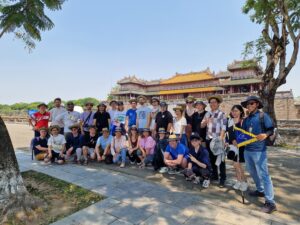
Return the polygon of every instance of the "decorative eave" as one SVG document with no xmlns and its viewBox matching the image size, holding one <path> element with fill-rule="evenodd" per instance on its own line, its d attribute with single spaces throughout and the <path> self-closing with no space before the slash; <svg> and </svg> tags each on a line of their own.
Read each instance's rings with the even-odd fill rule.
<svg viewBox="0 0 300 225">
<path fill-rule="evenodd" d="M 220 86 L 235 86 L 249 84 L 253 84 L 262 83 L 262 80 L 253 78 L 249 79 L 245 79 L 233 80 L 228 81 L 220 82 Z"/>
</svg>

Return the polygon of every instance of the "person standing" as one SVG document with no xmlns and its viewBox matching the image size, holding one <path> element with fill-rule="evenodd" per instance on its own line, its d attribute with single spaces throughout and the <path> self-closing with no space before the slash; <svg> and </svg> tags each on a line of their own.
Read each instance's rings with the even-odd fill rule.
<svg viewBox="0 0 300 225">
<path fill-rule="evenodd" d="M 81 134 L 84 135 L 89 135 L 89 127 L 93 125 L 94 121 L 94 114 L 95 114 L 92 110 L 94 104 L 91 102 L 87 102 L 85 105 L 86 109 L 80 116 L 80 124 Z"/>
<path fill-rule="evenodd" d="M 117 102 L 118 108 L 117 112 L 115 112 L 113 120 L 113 124 L 112 131 L 111 131 L 114 135 L 116 127 L 120 127 L 122 130 L 122 135 L 125 135 L 126 133 L 125 127 L 126 115 L 126 110 L 124 109 L 124 105 L 123 101 L 119 101 Z"/>
<path fill-rule="evenodd" d="M 62 114 L 66 112 L 66 108 L 61 105 L 62 102 L 61 98 L 55 98 L 54 101 L 54 107 L 49 111 L 50 113 L 50 117 L 51 125 L 58 125 L 60 128 L 60 134 L 64 134 L 64 126 L 63 121 L 60 121 L 56 119 Z"/>
<path fill-rule="evenodd" d="M 111 123 L 109 127 L 111 127 L 112 129 L 114 121 L 113 119 L 115 118 L 115 114 L 118 110 L 118 102 L 115 100 L 111 100 L 109 104 L 110 108 L 108 111 L 109 115 L 110 113 Z"/>
<path fill-rule="evenodd" d="M 68 134 L 69 135 L 71 135 L 71 130 L 68 128 L 71 126 L 78 123 L 80 119 L 80 113 L 76 111 L 74 111 L 74 104 L 72 101 L 68 101 L 70 102 L 67 102 L 67 111 L 57 117 L 57 121 L 62 121 L 64 125 L 64 134 L 67 139 Z"/>
<path fill-rule="evenodd" d="M 185 129 L 186 129 L 185 133 L 186 133 L 189 146 L 191 146 L 190 143 L 190 136 L 192 132 L 192 118 L 195 111 L 194 105 L 195 99 L 193 96 L 188 96 L 186 99 L 186 108 L 184 114 L 185 117 L 187 121 L 187 125 Z"/>
<path fill-rule="evenodd" d="M 34 133 L 34 137 L 39 137 L 40 135 L 40 131 L 38 130 L 43 127 L 48 128 L 49 121 L 50 117 L 50 113 L 46 111 L 48 107 L 45 103 L 42 103 L 37 106 L 37 107 L 39 111 L 35 113 L 30 117 L 29 118 L 29 124 L 33 127 Z"/>
<path fill-rule="evenodd" d="M 93 119 L 94 120 L 93 124 L 96 126 L 99 136 L 102 136 L 103 133 L 102 132 L 104 128 L 107 128 L 109 130 L 111 122 L 111 118 L 109 113 L 107 112 L 106 111 L 106 107 L 105 103 L 101 102 L 97 107 L 98 109 L 96 113 L 94 114 Z"/>
<path fill-rule="evenodd" d="M 217 95 L 213 96 L 209 96 L 208 100 L 211 110 L 206 113 L 204 118 L 201 123 L 201 128 L 207 127 L 206 140 L 206 146 L 209 152 L 210 160 L 212 167 L 213 172 L 212 175 L 212 180 L 218 180 L 220 188 L 225 186 L 226 176 L 226 171 L 225 160 L 221 160 L 221 162 L 217 162 L 217 156 L 213 152 L 210 145 L 213 139 L 217 140 L 218 138 L 223 144 L 220 146 L 218 146 L 220 151 L 224 151 L 225 134 L 226 130 L 227 120 L 225 113 L 219 109 L 220 105 L 223 101 L 221 96 Z M 220 175 L 220 181 L 219 178 L 218 171 L 218 167 L 215 162 L 219 163 Z"/>
<path fill-rule="evenodd" d="M 155 120 L 157 113 L 158 115 L 159 110 L 159 106 L 160 100 L 158 98 L 154 97 L 151 100 L 152 110 L 151 108 L 150 119 L 150 130 L 152 134 L 152 137 L 155 138 L 155 131 L 154 133 L 155 125 Z"/>
<path fill-rule="evenodd" d="M 271 119 L 269 115 L 258 110 L 263 108 L 263 104 L 259 98 L 255 96 L 249 96 L 245 101 L 241 102 L 241 105 L 248 110 L 249 114 L 245 119 L 242 126 L 243 129 L 253 134 L 255 134 L 258 141 L 247 145 L 245 147 L 244 155 L 247 168 L 256 185 L 256 190 L 249 193 L 250 196 L 257 197 L 265 197 L 265 203 L 262 209 L 263 212 L 267 213 L 271 213 L 277 210 L 277 208 L 274 199 L 274 193 L 272 181 L 268 171 L 267 158 L 267 147 L 266 142 L 268 137 L 274 133 L 274 127 Z"/>
<path fill-rule="evenodd" d="M 180 142 L 182 144 L 186 146 L 187 146 L 187 139 L 185 131 L 186 131 L 187 122 L 185 117 L 183 115 L 183 108 L 180 106 L 176 106 L 176 107 L 172 109 L 174 110 L 176 115 L 173 121 L 173 127 L 172 129 L 175 134 Z"/>
<path fill-rule="evenodd" d="M 199 134 L 199 135 L 203 141 L 204 140 L 206 139 L 206 127 L 201 128 L 201 123 L 204 118 L 204 117 L 207 112 L 205 109 L 206 108 L 206 104 L 202 101 L 196 101 L 195 104 L 196 111 L 195 112 L 192 116 L 192 131 L 195 133 Z M 204 143 L 203 143 L 204 145 L 206 144 Z"/>
<path fill-rule="evenodd" d="M 129 102 L 131 106 L 131 108 L 127 110 L 126 114 L 126 118 L 125 127 L 127 133 L 129 133 L 131 127 L 136 125 L 136 121 L 137 115 L 136 113 L 137 109 L 137 100 L 135 99 L 130 99 Z"/>
<path fill-rule="evenodd" d="M 150 124 L 150 117 L 151 109 L 147 106 L 145 105 L 146 101 L 147 100 L 145 96 L 139 96 L 138 99 L 140 106 L 137 110 L 137 114 L 136 125 L 140 134 L 142 133 L 144 128 L 149 128 Z"/>
<path fill-rule="evenodd" d="M 173 121 L 173 117 L 171 113 L 167 110 L 168 108 L 168 106 L 166 102 L 160 102 L 160 112 L 156 115 L 155 122 L 154 133 L 155 131 L 155 136 L 157 136 L 157 131 L 158 133 L 159 128 L 164 128 L 166 132 L 166 136 L 168 136 L 172 127 Z"/>
<path fill-rule="evenodd" d="M 229 146 L 234 146 L 237 151 L 237 154 L 230 154 L 234 152 L 233 151 L 229 151 L 228 155 L 227 153 L 227 158 L 233 161 L 233 165 L 235 169 L 237 180 L 237 182 L 232 187 L 236 190 L 246 191 L 248 187 L 247 180 L 245 175 L 243 165 L 241 164 L 245 163 L 244 154 L 244 146 L 238 147 L 238 144 L 236 140 L 235 127 L 242 128 L 242 126 L 244 118 L 244 111 L 242 106 L 240 105 L 234 105 L 231 109 L 230 117 L 228 120 L 227 133 Z"/>
</svg>

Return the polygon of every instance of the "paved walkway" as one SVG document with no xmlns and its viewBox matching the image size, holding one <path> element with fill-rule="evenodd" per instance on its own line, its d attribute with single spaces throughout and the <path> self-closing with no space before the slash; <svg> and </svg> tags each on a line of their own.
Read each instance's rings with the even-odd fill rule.
<svg viewBox="0 0 300 225">
<path fill-rule="evenodd" d="M 231 207 L 225 204 L 218 204 L 208 201 L 203 197 L 191 193 L 183 192 L 175 188 L 166 187 L 140 178 L 119 172 L 100 168 L 79 166 L 71 164 L 61 165 L 50 165 L 46 166 L 36 161 L 32 161 L 29 153 L 21 151 L 16 151 L 17 156 L 21 171 L 33 170 L 44 173 L 77 185 L 105 196 L 105 199 L 73 214 L 53 224 L 54 225 L 89 225 L 98 224 L 102 225 L 107 224 L 115 225 L 124 224 L 156 224 L 168 224 L 173 225 L 182 224 L 193 225 L 212 224 L 263 225 L 300 224 L 300 221 L 286 221 L 274 215 L 267 215 L 256 210 L 250 209 Z"/>
</svg>

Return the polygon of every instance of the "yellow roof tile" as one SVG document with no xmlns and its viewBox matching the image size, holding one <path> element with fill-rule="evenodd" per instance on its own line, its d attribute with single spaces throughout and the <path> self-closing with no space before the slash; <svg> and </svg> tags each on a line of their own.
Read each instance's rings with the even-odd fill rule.
<svg viewBox="0 0 300 225">
<path fill-rule="evenodd" d="M 177 74 L 169 79 L 163 80 L 159 83 L 163 84 L 172 84 L 179 83 L 192 82 L 206 80 L 215 79 L 215 78 L 211 73 L 204 71 L 206 72 L 197 72 L 185 74 Z"/>
<path fill-rule="evenodd" d="M 176 94 L 190 93 L 205 92 L 206 92 L 222 90 L 222 88 L 218 87 L 205 87 L 203 88 L 192 88 L 188 89 L 172 90 L 167 90 L 159 91 L 160 96 L 161 95 Z"/>
</svg>

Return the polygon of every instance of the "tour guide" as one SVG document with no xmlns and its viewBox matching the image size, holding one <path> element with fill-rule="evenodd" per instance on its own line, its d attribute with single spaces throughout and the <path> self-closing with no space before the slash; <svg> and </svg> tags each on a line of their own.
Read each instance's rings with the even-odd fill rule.
<svg viewBox="0 0 300 225">
<path fill-rule="evenodd" d="M 272 181 L 268 171 L 267 162 L 266 144 L 266 140 L 269 136 L 273 134 L 274 129 L 272 121 L 270 117 L 265 113 L 260 112 L 259 109 L 263 108 L 263 104 L 259 98 L 255 96 L 250 96 L 244 101 L 240 104 L 249 111 L 249 116 L 245 120 L 242 127 L 245 130 L 256 135 L 258 141 L 250 144 L 246 145 L 244 154 L 246 166 L 256 185 L 256 190 L 248 194 L 254 197 L 265 197 L 265 203 L 262 211 L 266 213 L 271 213 L 277 210 L 274 199 L 274 194 Z"/>
</svg>

